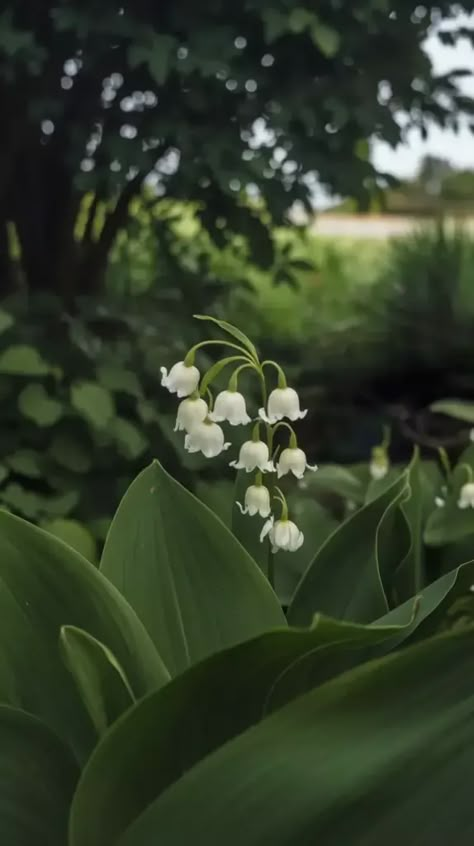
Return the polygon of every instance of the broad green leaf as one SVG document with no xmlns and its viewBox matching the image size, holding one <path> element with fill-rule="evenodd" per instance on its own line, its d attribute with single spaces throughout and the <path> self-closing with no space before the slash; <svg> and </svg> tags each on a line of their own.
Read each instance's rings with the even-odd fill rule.
<svg viewBox="0 0 474 846">
<path fill-rule="evenodd" d="M 468 479 L 465 464 L 474 469 L 474 449 L 470 446 L 462 456 L 452 475 L 448 492 L 445 499 L 444 507 L 434 507 L 427 521 L 424 536 L 425 543 L 430 546 L 441 546 L 459 541 L 474 533 L 474 510 L 470 508 L 460 509 L 458 504 L 461 487 Z"/>
<path fill-rule="evenodd" d="M 127 676 L 136 695 L 143 695 L 165 683 L 168 675 L 155 649 L 138 618 L 122 596 L 97 570 L 77 553 L 49 534 L 0 510 L 0 700 L 37 715 L 71 746 L 79 760 L 86 758 L 94 742 L 92 727 L 77 694 L 73 681 L 59 657 L 59 633 L 62 625 L 74 625 L 84 629 L 112 650 Z"/>
<path fill-rule="evenodd" d="M 3 846 L 62 846 L 66 843 L 69 806 L 79 774 L 78 769 L 68 750 L 49 729 L 34 717 L 22 711 L 0 705 L 0 841 Z"/>
<path fill-rule="evenodd" d="M 2 333 L 11 327 L 15 323 L 13 316 L 7 312 L 0 308 L 0 333 Z"/>
<path fill-rule="evenodd" d="M 110 425 L 115 413 L 115 406 L 112 394 L 104 387 L 96 383 L 92 382 L 83 381 L 74 383 L 71 388 L 71 402 L 74 408 L 90 423 L 99 429 L 104 429 Z"/>
<path fill-rule="evenodd" d="M 408 626 L 389 646 L 393 648 L 406 641 L 417 641 L 426 638 L 439 631 L 445 624 L 451 610 L 458 602 L 472 596 L 471 588 L 474 583 L 474 560 L 464 564 L 441 577 L 426 587 L 418 594 L 392 610 L 375 621 L 376 626 Z M 411 625 L 409 621 L 412 616 L 415 601 L 417 606 L 416 614 Z"/>
<path fill-rule="evenodd" d="M 437 488 L 437 480 L 438 476 L 428 471 L 428 466 L 420 461 L 419 451 L 416 450 L 408 470 L 409 496 L 401 506 L 409 526 L 411 538 L 410 547 L 396 574 L 395 585 L 397 604 L 401 603 L 421 590 L 426 583 L 426 573 L 425 550 L 423 538 L 424 528 L 429 515 L 433 509 Z"/>
<path fill-rule="evenodd" d="M 65 663 L 76 682 L 81 697 L 98 734 L 102 735 L 135 701 L 135 697 L 125 674 L 112 652 L 102 643 L 83 630 L 73 626 L 63 626 L 60 635 L 60 645 Z"/>
<path fill-rule="evenodd" d="M 398 546 L 400 539 L 397 533 L 387 531 L 394 517 L 394 511 L 407 494 L 407 476 L 403 473 L 387 491 L 355 513 L 332 534 L 321 547 L 299 583 L 288 612 L 288 620 L 295 625 L 309 625 L 316 610 L 339 619 L 368 624 L 388 610 L 387 600 L 382 579 L 389 567 L 385 559 L 394 567 L 393 542 L 397 544 L 396 551 L 401 561 L 407 551 L 405 547 L 406 537 L 402 537 L 402 547 Z M 384 519 L 388 522 L 383 526 Z"/>
<path fill-rule="evenodd" d="M 203 842 L 208 846 L 262 846 L 304 846 L 321 842 L 328 846 L 373 846 L 406 843 L 428 846 L 446 841 L 469 844 L 474 836 L 470 774 L 474 758 L 474 631 L 446 635 L 350 671 L 284 707 L 206 757 L 157 797 L 116 842 L 118 846 L 154 846 L 160 839 L 169 846 Z"/>
<path fill-rule="evenodd" d="M 258 353 L 256 347 L 251 341 L 240 329 L 225 321 L 205 315 L 193 315 L 197 320 L 209 321 L 215 324 L 225 332 L 233 337 L 243 346 L 248 350 L 254 359 L 258 360 Z"/>
<path fill-rule="evenodd" d="M 42 528 L 67 544 L 89 561 L 95 564 L 97 557 L 97 549 L 95 541 L 89 530 L 82 524 L 76 520 L 60 518 L 43 523 Z"/>
<path fill-rule="evenodd" d="M 148 440 L 143 433 L 135 424 L 124 418 L 118 416 L 112 421 L 111 430 L 116 441 L 119 451 L 128 458 L 135 459 L 139 457 L 148 448 Z"/>
<path fill-rule="evenodd" d="M 430 410 L 437 413 L 446 415 L 471 424 L 474 424 L 474 403 L 455 399 L 448 399 L 435 402 L 430 405 Z"/>
<path fill-rule="evenodd" d="M 284 606 L 288 606 L 303 575 L 318 551 L 326 540 L 337 528 L 339 524 L 329 512 L 318 503 L 311 499 L 297 495 L 293 496 L 289 495 L 288 500 L 291 516 L 304 534 L 304 542 L 301 548 L 295 552 L 287 552 L 279 551 L 274 557 L 275 579 L 277 595 Z"/>
<path fill-rule="evenodd" d="M 53 437 L 49 451 L 50 454 L 59 465 L 73 472 L 81 474 L 89 472 L 92 466 L 92 458 L 90 450 L 87 447 L 85 442 L 76 435 L 69 435 L 61 432 Z"/>
<path fill-rule="evenodd" d="M 313 655 L 311 685 L 315 685 L 331 676 L 336 657 L 345 655 L 351 666 L 357 662 L 362 647 L 379 643 L 396 633 L 397 629 L 356 626 L 318 617 L 310 630 L 283 629 L 271 632 L 219 654 L 214 655 L 183 673 L 158 692 L 141 700 L 111 729 L 94 752 L 85 770 L 76 794 L 71 814 L 71 846 L 112 846 L 121 832 L 151 801 L 197 762 L 226 742 L 260 720 L 273 686 L 284 670 L 309 652 Z M 318 659 L 322 673 L 318 680 Z"/>
<path fill-rule="evenodd" d="M 41 454 L 31 449 L 21 449 L 10 455 L 5 457 L 5 463 L 16 473 L 31 478 L 41 478 L 43 471 L 43 463 Z"/>
<path fill-rule="evenodd" d="M 177 482 L 155 461 L 132 483 L 119 508 L 108 535 L 101 564 L 101 571 L 126 597 L 145 625 L 172 675 L 210 654 L 257 635 L 273 627 L 285 625 L 285 619 L 275 595 L 256 565 L 232 534 L 210 510 Z"/>
<path fill-rule="evenodd" d="M 39 376 L 46 375 L 51 372 L 51 368 L 35 348 L 27 345 L 18 344 L 10 346 L 0 353 L 0 373 L 7 373 L 12 375 L 35 376 Z"/>
<path fill-rule="evenodd" d="M 18 398 L 18 405 L 21 412 L 25 417 L 34 421 L 38 426 L 45 427 L 54 425 L 61 417 L 63 413 L 63 405 L 56 399 L 49 397 L 43 385 L 34 383 L 26 386 L 21 392 Z"/>
<path fill-rule="evenodd" d="M 351 500 L 355 503 L 363 503 L 365 495 L 365 486 L 358 477 L 347 468 L 336 465 L 324 465 L 319 467 L 318 472 L 311 476 L 308 480 L 308 484 L 309 490 L 321 490 L 331 492 L 337 494 L 342 497 Z"/>
<path fill-rule="evenodd" d="M 102 364 L 97 369 L 97 373 L 98 381 L 106 388 L 111 391 L 125 393 L 138 398 L 143 397 L 143 390 L 139 380 L 134 372 L 121 366 L 109 364 Z"/>
</svg>

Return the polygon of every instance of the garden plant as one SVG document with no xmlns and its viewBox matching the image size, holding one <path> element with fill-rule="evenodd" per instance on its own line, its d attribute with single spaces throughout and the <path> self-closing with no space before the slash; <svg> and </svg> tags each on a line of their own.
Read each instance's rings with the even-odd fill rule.
<svg viewBox="0 0 474 846">
<path fill-rule="evenodd" d="M 188 452 L 201 451 L 208 461 L 229 461 L 237 472 L 229 526 L 154 461 L 130 486 L 111 524 L 99 568 L 49 533 L 3 510 L 0 518 L 0 842 L 13 846 L 177 846 L 187 843 L 218 845 L 364 844 L 472 842 L 471 780 L 474 703 L 474 522 L 472 486 L 474 446 L 468 444 L 457 464 L 422 460 L 416 450 L 408 467 L 390 466 L 387 437 L 375 456 L 384 459 L 384 472 L 358 474 L 340 467 L 311 468 L 297 441 L 296 422 L 306 414 L 278 362 L 262 361 L 253 343 L 238 327 L 213 319 L 214 335 L 191 347 L 181 361 L 163 361 L 162 389 L 178 394 L 176 426 Z M 313 518 L 303 528 L 291 505 L 295 495 L 327 512 L 328 532 Z M 278 588 L 278 579 L 304 551 L 307 563 L 290 596 Z M 226 354 L 203 372 L 201 355 L 207 346 L 221 344 Z M 255 375 L 263 400 L 255 407 L 241 389 Z M 216 393 L 214 382 L 228 371 L 228 388 Z"/>
</svg>

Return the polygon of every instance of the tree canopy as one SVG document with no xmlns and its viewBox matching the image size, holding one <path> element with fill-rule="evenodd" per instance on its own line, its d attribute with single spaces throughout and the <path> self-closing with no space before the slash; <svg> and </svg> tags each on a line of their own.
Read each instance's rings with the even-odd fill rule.
<svg viewBox="0 0 474 846">
<path fill-rule="evenodd" d="M 422 44 L 433 25 L 448 43 L 469 32 L 448 26 L 457 9 L 449 1 L 421 5 L 415 0 L 353 0 L 350 6 L 343 0 L 246 0 L 233 4 L 223 0 L 160 0 L 82 0 L 78 2 L 9 0 L 0 16 L 0 104 L 3 122 L 0 137 L 0 277 L 4 293 L 20 283 L 32 291 L 51 290 L 71 301 L 77 293 L 97 293 L 118 231 L 127 224 L 131 199 L 145 189 L 148 203 L 164 197 L 194 202 L 202 222 L 219 243 L 236 231 L 249 237 L 261 261 L 272 260 L 267 224 L 284 222 L 294 200 L 308 204 L 315 180 L 339 194 L 368 198 L 379 180 L 368 158 L 370 138 L 382 138 L 395 145 L 410 125 L 425 131 L 429 121 L 456 128 L 461 113 L 472 115 L 472 102 L 460 92 L 458 82 L 463 69 L 436 76 Z M 461 8 L 474 9 L 471 0 Z"/>
</svg>

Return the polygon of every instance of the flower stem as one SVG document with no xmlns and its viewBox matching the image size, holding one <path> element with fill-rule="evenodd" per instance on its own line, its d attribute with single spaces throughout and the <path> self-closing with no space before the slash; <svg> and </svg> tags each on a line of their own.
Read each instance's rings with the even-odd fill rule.
<svg viewBox="0 0 474 846">
<path fill-rule="evenodd" d="M 275 486 L 277 493 L 273 498 L 280 502 L 282 507 L 282 511 L 280 519 L 284 522 L 288 520 L 288 507 L 286 499 L 283 493 L 279 487 Z"/>
<path fill-rule="evenodd" d="M 276 362 L 272 360 L 264 360 L 261 366 L 263 371 L 264 367 L 268 365 L 273 366 L 277 370 L 278 374 L 278 388 L 283 389 L 287 387 L 287 382 L 285 374 L 283 370 L 280 365 Z"/>
<path fill-rule="evenodd" d="M 286 428 L 290 431 L 290 436 L 289 447 L 293 449 L 297 449 L 297 438 L 293 428 L 290 424 L 285 421 L 279 421 L 274 425 L 272 430 L 274 435 L 278 428 L 282 426 Z"/>
<path fill-rule="evenodd" d="M 236 368 L 229 379 L 228 388 L 229 391 L 233 392 L 237 391 L 238 385 L 238 377 L 241 371 L 248 368 L 251 368 L 260 372 L 258 366 L 252 362 L 248 361 L 249 362 L 243 364 Z"/>
<path fill-rule="evenodd" d="M 229 341 L 221 340 L 207 340 L 199 343 L 190 348 L 184 359 L 184 364 L 191 367 L 194 363 L 195 354 L 197 350 L 205 346 L 214 345 L 226 346 L 237 350 L 244 355 L 247 360 L 251 360 L 249 353 L 244 347 Z"/>
</svg>

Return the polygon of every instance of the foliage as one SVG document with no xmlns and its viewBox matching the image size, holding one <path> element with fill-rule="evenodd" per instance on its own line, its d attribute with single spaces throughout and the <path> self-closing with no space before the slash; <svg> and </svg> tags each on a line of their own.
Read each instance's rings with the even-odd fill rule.
<svg viewBox="0 0 474 846">
<path fill-rule="evenodd" d="M 321 489 L 357 493 L 356 510 L 322 543 L 315 530 L 305 538 L 310 562 L 293 595 L 286 620 L 276 596 L 258 566 L 219 519 L 154 462 L 141 474 L 126 495 L 113 522 L 99 571 L 52 536 L 5 512 L 0 512 L 0 747 L 0 834 L 12 846 L 43 843 L 76 846 L 179 844 L 192 838 L 217 846 L 224 839 L 240 844 L 244 825 L 246 842 L 257 845 L 264 839 L 283 846 L 319 835 L 334 845 L 350 834 L 351 842 L 364 844 L 427 827 L 427 842 L 433 842 L 431 823 L 442 831 L 446 814 L 432 798 L 449 789 L 457 841 L 465 842 L 471 829 L 470 791 L 464 788 L 471 760 L 473 619 L 474 523 L 471 509 L 463 512 L 464 531 L 440 540 L 436 567 L 430 557 L 430 524 L 447 509 L 435 508 L 433 492 L 441 481 L 415 455 L 409 467 L 366 489 L 366 481 L 335 470 L 324 474 Z M 459 495 L 463 463 L 474 467 L 474 447 L 470 447 L 447 483 L 453 501 Z M 455 560 L 446 554 L 458 548 L 461 537 L 467 545 Z"/>
<path fill-rule="evenodd" d="M 181 353 L 188 338 L 193 339 L 193 329 L 177 318 L 160 318 L 160 306 L 148 296 L 145 304 L 137 299 L 133 307 L 117 300 L 95 306 L 85 304 L 79 314 L 67 320 L 61 316 L 61 304 L 53 300 L 11 301 L 0 314 L 0 388 L 2 400 L 2 432 L 0 456 L 0 502 L 3 507 L 39 524 L 81 551 L 86 558 L 95 562 L 119 499 L 144 461 L 151 460 L 157 449 L 166 453 L 168 467 L 188 482 L 190 475 L 174 451 L 170 407 L 163 395 L 159 398 L 159 366 L 163 359 L 165 345 Z"/>
<path fill-rule="evenodd" d="M 27 1 L 8 2 L 0 16 L 0 63 L 3 127 L 0 166 L 0 277 L 4 291 L 27 286 L 30 292 L 52 291 L 70 305 L 78 295 L 101 291 L 108 259 L 119 231 L 127 225 L 132 198 L 143 194 L 151 205 L 161 197 L 194 202 L 206 229 L 221 245 L 236 232 L 249 239 L 261 264 L 271 263 L 272 243 L 268 223 L 283 223 L 294 200 L 307 204 L 315 180 L 343 195 L 357 195 L 365 205 L 377 187 L 377 177 L 368 159 L 369 139 L 375 135 L 395 145 L 401 139 L 400 111 L 406 115 L 405 125 L 425 128 L 428 121 L 455 128 L 462 114 L 472 115 L 472 101 L 461 93 L 458 83 L 462 68 L 436 77 L 422 44 L 435 23 L 435 36 L 444 37 L 444 23 L 458 11 L 448 0 L 425 6 L 406 0 L 390 12 L 388 0 L 358 0 L 349 16 L 341 16 L 342 2 L 304 3 L 296 7 L 290 0 L 249 1 L 231 8 L 223 0 L 199 7 L 187 0 L 159 5 L 85 1 L 80 7 L 55 0 L 41 4 L 33 17 Z M 451 26 L 447 37 L 455 42 L 458 32 Z"/>
</svg>

